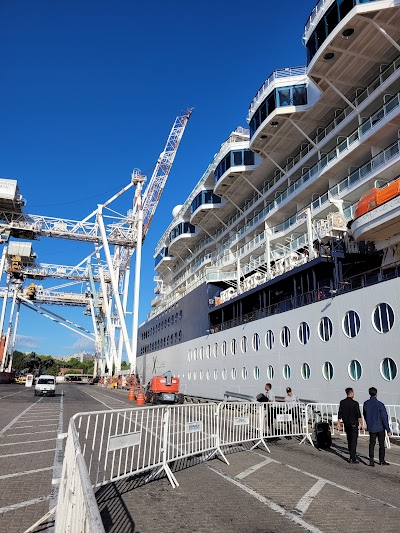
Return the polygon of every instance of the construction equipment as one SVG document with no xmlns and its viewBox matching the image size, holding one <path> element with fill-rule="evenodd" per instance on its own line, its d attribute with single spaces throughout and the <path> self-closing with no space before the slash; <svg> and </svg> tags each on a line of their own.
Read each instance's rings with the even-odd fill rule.
<svg viewBox="0 0 400 533">
<path fill-rule="evenodd" d="M 26 293 L 29 300 L 34 300 L 36 295 L 36 285 L 33 283 L 31 283 L 28 287 Z"/>
<path fill-rule="evenodd" d="M 147 403 L 151 403 L 154 405 L 161 403 L 173 403 L 184 404 L 184 395 L 179 392 L 179 387 L 180 381 L 178 377 L 173 377 L 172 373 L 169 371 L 161 376 L 154 376 L 150 381 L 147 388 L 145 398 Z"/>
</svg>

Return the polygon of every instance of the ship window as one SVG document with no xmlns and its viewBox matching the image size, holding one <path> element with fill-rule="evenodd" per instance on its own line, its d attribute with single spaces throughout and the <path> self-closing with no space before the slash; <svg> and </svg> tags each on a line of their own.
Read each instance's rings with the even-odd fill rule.
<svg viewBox="0 0 400 533">
<path fill-rule="evenodd" d="M 241 340 L 241 351 L 244 353 L 248 352 L 247 351 L 247 337 L 245 336 L 243 336 Z"/>
<path fill-rule="evenodd" d="M 211 346 L 209 345 L 207 345 L 206 352 L 206 357 L 209 358 L 210 358 L 211 354 Z"/>
<path fill-rule="evenodd" d="M 234 339 L 232 339 L 231 344 L 231 352 L 234 356 L 236 354 L 237 346 L 236 340 Z"/>
<path fill-rule="evenodd" d="M 254 369 L 254 378 L 255 380 L 259 380 L 260 376 L 260 371 L 259 367 L 256 366 Z"/>
<path fill-rule="evenodd" d="M 354 0 L 339 0 L 339 10 L 340 20 L 341 20 L 350 12 L 353 7 L 354 3 Z"/>
<path fill-rule="evenodd" d="M 181 311 L 180 309 L 179 316 L 180 321 L 181 320 L 183 315 L 182 309 Z"/>
<path fill-rule="evenodd" d="M 327 33 L 330 34 L 334 29 L 337 25 L 339 21 L 338 16 L 338 7 L 336 2 L 335 1 L 329 10 L 328 10 L 326 15 Z"/>
<path fill-rule="evenodd" d="M 209 380 L 210 380 L 210 374 L 211 376 L 210 371 L 211 370 L 207 370 L 206 373 L 206 379 Z"/>
<path fill-rule="evenodd" d="M 233 165 L 236 166 L 241 166 L 243 162 L 243 155 L 242 151 L 234 151 L 233 154 Z"/>
<path fill-rule="evenodd" d="M 301 369 L 301 375 L 304 380 L 306 380 L 310 379 L 310 373 L 311 375 L 310 367 L 308 363 L 303 363 Z"/>
<path fill-rule="evenodd" d="M 349 375 L 352 380 L 358 380 L 361 378 L 362 372 L 362 368 L 360 362 L 357 360 L 353 360 L 349 363 L 348 370 Z"/>
<path fill-rule="evenodd" d="M 218 376 L 218 370 L 216 369 L 214 369 L 214 380 L 217 380 Z"/>
<path fill-rule="evenodd" d="M 199 375 L 199 379 L 202 380 L 203 380 L 203 370 L 200 370 Z"/>
<path fill-rule="evenodd" d="M 322 369 L 323 377 L 327 380 L 329 381 L 332 380 L 334 374 L 334 370 L 333 365 L 329 362 L 325 362 Z"/>
<path fill-rule="evenodd" d="M 218 343 L 215 343 L 214 346 L 213 353 L 214 357 L 217 357 L 218 353 Z"/>
<path fill-rule="evenodd" d="M 381 363 L 380 367 L 380 371 L 382 376 L 385 380 L 390 381 L 394 379 L 396 377 L 397 373 L 397 366 L 394 360 L 390 358 L 385 358 Z"/>
<path fill-rule="evenodd" d="M 193 351 L 193 358 L 195 362 L 197 359 L 197 349 L 196 347 Z"/>
<path fill-rule="evenodd" d="M 201 347 L 200 350 L 200 359 L 203 360 L 204 358 L 204 347 Z"/>
<path fill-rule="evenodd" d="M 298 337 L 299 341 L 302 345 L 306 345 L 309 340 L 310 336 L 310 329 L 307 323 L 305 322 L 301 322 L 298 329 Z"/>
<path fill-rule="evenodd" d="M 277 90 L 277 103 L 278 107 L 288 106 L 292 104 L 290 96 L 290 92 L 291 92 L 289 88 L 282 88 Z"/>
<path fill-rule="evenodd" d="M 345 315 L 343 322 L 343 330 L 346 336 L 350 338 L 353 338 L 358 335 L 360 328 L 360 319 L 358 314 L 354 311 L 348 311 Z"/>
<path fill-rule="evenodd" d="M 289 365 L 287 364 L 285 364 L 283 368 L 283 376 L 285 380 L 289 380 L 291 375 L 291 370 Z"/>
<path fill-rule="evenodd" d="M 280 336 L 280 341 L 282 346 L 287 348 L 290 343 L 290 331 L 288 327 L 286 326 L 284 326 L 281 331 Z"/>
<path fill-rule="evenodd" d="M 265 344 L 267 348 L 267 349 L 271 350 L 273 348 L 274 342 L 274 335 L 272 331 L 273 330 L 268 330 L 265 336 Z"/>
<path fill-rule="evenodd" d="M 227 371 L 225 367 L 222 371 L 222 379 L 225 380 L 226 380 L 227 376 Z"/>
<path fill-rule="evenodd" d="M 381 304 L 377 305 L 373 313 L 373 324 L 376 330 L 380 333 L 386 333 L 393 327 L 394 323 L 394 312 L 392 308 L 389 304 L 383 303 L 379 303 Z"/>
<path fill-rule="evenodd" d="M 223 341 L 222 345 L 221 346 L 221 352 L 223 356 L 226 356 L 227 350 L 227 345 L 226 341 Z"/>
<path fill-rule="evenodd" d="M 191 371 L 189 370 L 187 374 L 188 381 L 189 380 L 191 380 Z"/>
<path fill-rule="evenodd" d="M 268 380 L 272 380 L 274 376 L 274 369 L 272 365 L 269 365 L 267 368 L 267 378 Z"/>
<path fill-rule="evenodd" d="M 193 380 L 196 380 L 197 375 L 196 371 L 193 371 Z"/>
<path fill-rule="evenodd" d="M 248 372 L 246 367 L 243 367 L 242 370 L 242 379 L 245 380 L 246 380 L 248 376 Z"/>
<path fill-rule="evenodd" d="M 237 376 L 237 372 L 235 368 L 232 368 L 231 375 L 232 376 L 232 380 L 235 380 Z"/>
<path fill-rule="evenodd" d="M 260 347 L 260 338 L 257 332 L 253 336 L 252 342 L 252 346 L 254 351 L 258 351 Z"/>
<path fill-rule="evenodd" d="M 180 329 L 178 337 L 179 343 L 182 339 L 182 332 Z"/>
<path fill-rule="evenodd" d="M 247 149 L 245 150 L 244 151 L 244 165 L 246 166 L 250 166 L 255 164 L 255 159 L 254 154 L 251 150 Z"/>
<path fill-rule="evenodd" d="M 320 339 L 325 342 L 329 341 L 332 335 L 333 331 L 333 326 L 331 320 L 327 317 L 323 317 L 320 321 L 318 331 Z"/>
</svg>

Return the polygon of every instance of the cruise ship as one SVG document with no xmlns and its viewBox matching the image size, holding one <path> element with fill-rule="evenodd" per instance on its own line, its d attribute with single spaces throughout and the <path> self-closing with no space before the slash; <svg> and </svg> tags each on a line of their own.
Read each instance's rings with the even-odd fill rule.
<svg viewBox="0 0 400 533">
<path fill-rule="evenodd" d="M 398 348 L 400 313 L 400 175 L 400 0 L 320 0 L 306 21 L 303 37 L 307 66 L 290 67 L 272 72 L 250 102 L 246 127 L 238 127 L 221 146 L 188 197 L 173 210 L 172 219 L 155 248 L 155 294 L 148 317 L 138 330 L 138 372 L 145 381 L 168 370 L 180 378 L 182 393 L 200 398 L 223 399 L 225 392 L 255 397 L 269 381 L 276 396 L 284 396 L 288 385 L 300 399 L 337 403 L 344 395 L 344 388 L 352 385 L 359 400 L 366 400 L 369 386 L 377 386 L 379 398 L 388 404 L 400 404 L 400 353 Z"/>
</svg>

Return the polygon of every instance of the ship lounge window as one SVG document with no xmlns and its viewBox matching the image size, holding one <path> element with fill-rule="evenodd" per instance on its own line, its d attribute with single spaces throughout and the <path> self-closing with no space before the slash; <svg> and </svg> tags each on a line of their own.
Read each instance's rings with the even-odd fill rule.
<svg viewBox="0 0 400 533">
<path fill-rule="evenodd" d="M 221 346 L 221 352 L 223 356 L 226 356 L 227 352 L 227 345 L 226 341 L 223 341 L 222 345 Z"/>
<path fill-rule="evenodd" d="M 336 0 L 333 4 L 327 11 L 324 17 L 322 17 L 316 28 L 308 40 L 306 45 L 307 53 L 307 64 L 309 64 L 316 53 L 327 37 L 335 28 L 338 24 L 351 10 L 356 4 L 363 3 L 376 0 Z"/>
<path fill-rule="evenodd" d="M 290 331 L 288 327 L 286 326 L 284 326 L 281 331 L 280 336 L 280 341 L 282 346 L 284 347 L 288 347 L 290 343 Z"/>
<path fill-rule="evenodd" d="M 227 379 L 227 371 L 225 367 L 222 371 L 222 379 L 225 380 Z"/>
<path fill-rule="evenodd" d="M 310 367 L 308 363 L 303 363 L 301 369 L 301 375 L 304 380 L 306 380 L 310 379 L 310 373 L 311 375 Z"/>
<path fill-rule="evenodd" d="M 255 164 L 255 157 L 253 152 L 248 149 L 241 150 L 237 150 L 229 152 L 222 160 L 217 166 L 214 175 L 214 179 L 216 183 L 231 167 L 238 166 L 251 166 Z M 218 197 L 219 198 L 219 202 L 222 200 Z"/>
<path fill-rule="evenodd" d="M 235 380 L 237 376 L 237 372 L 235 368 L 232 368 L 231 374 L 232 380 Z"/>
<path fill-rule="evenodd" d="M 193 351 L 193 358 L 195 362 L 197 359 L 197 349 L 196 347 Z"/>
<path fill-rule="evenodd" d="M 272 380 L 274 376 L 274 369 L 272 365 L 269 365 L 267 368 L 267 378 L 268 380 Z"/>
<path fill-rule="evenodd" d="M 245 380 L 246 380 L 248 376 L 248 372 L 246 367 L 243 367 L 242 370 L 242 379 Z"/>
<path fill-rule="evenodd" d="M 245 336 L 243 336 L 241 340 L 241 351 L 244 353 L 248 352 L 247 351 L 247 337 Z"/>
<path fill-rule="evenodd" d="M 360 379 L 362 374 L 362 368 L 360 362 L 357 360 L 352 360 L 349 364 L 348 368 L 348 372 L 351 379 L 356 381 Z"/>
<path fill-rule="evenodd" d="M 331 320 L 327 317 L 323 317 L 320 321 L 318 331 L 320 339 L 325 342 L 329 341 L 332 335 L 333 331 L 333 326 Z"/>
<path fill-rule="evenodd" d="M 260 348 L 260 338 L 257 332 L 253 336 L 252 342 L 252 346 L 254 351 L 258 351 Z"/>
<path fill-rule="evenodd" d="M 191 205 L 191 214 L 193 214 L 201 205 L 210 204 L 217 204 L 221 203 L 221 197 L 218 196 L 214 194 L 212 190 L 203 190 L 198 194 L 192 202 Z"/>
<path fill-rule="evenodd" d="M 283 376 L 285 380 L 289 380 L 291 375 L 291 370 L 289 365 L 287 364 L 285 364 L 283 368 Z"/>
<path fill-rule="evenodd" d="M 218 353 L 218 343 L 216 343 L 214 344 L 213 353 L 214 357 L 217 357 Z"/>
<path fill-rule="evenodd" d="M 385 303 L 381 303 L 377 305 L 373 313 L 372 321 L 375 328 L 379 333 L 386 333 L 391 330 L 394 324 L 394 312 L 392 308 L 389 304 Z"/>
<path fill-rule="evenodd" d="M 231 344 L 231 351 L 232 355 L 235 355 L 236 353 L 237 347 L 237 343 L 235 339 L 232 339 Z"/>
<path fill-rule="evenodd" d="M 195 233 L 195 226 L 194 226 L 188 222 L 181 222 L 171 230 L 169 237 L 171 241 L 183 234 L 189 233 L 191 234 Z"/>
<path fill-rule="evenodd" d="M 272 331 L 273 330 L 268 330 L 265 336 L 265 344 L 267 348 L 267 349 L 271 350 L 273 348 L 274 342 L 274 335 Z"/>
<path fill-rule="evenodd" d="M 254 378 L 255 380 L 259 380 L 260 376 L 260 371 L 259 367 L 256 366 L 254 369 L 254 374 L 253 372 Z"/>
<path fill-rule="evenodd" d="M 202 347 L 204 346 L 200 347 L 200 359 L 203 360 L 204 358 L 204 347 Z"/>
<path fill-rule="evenodd" d="M 305 322 L 301 322 L 298 329 L 298 337 L 299 341 L 302 345 L 306 345 L 309 340 L 310 336 L 310 330 L 309 325 Z"/>
<path fill-rule="evenodd" d="M 388 381 L 392 381 L 396 377 L 397 373 L 397 366 L 394 360 L 390 358 L 385 358 L 381 363 L 380 367 L 380 371 L 383 378 Z"/>
<path fill-rule="evenodd" d="M 334 373 L 334 369 L 332 364 L 328 361 L 329 362 L 325 362 L 322 369 L 323 377 L 328 381 L 332 380 Z"/>
<path fill-rule="evenodd" d="M 206 352 L 206 357 L 209 359 L 211 355 L 211 346 L 209 345 L 207 345 Z"/>
<path fill-rule="evenodd" d="M 358 314 L 354 311 L 348 311 L 345 316 L 343 320 L 343 330 L 346 336 L 350 338 L 353 338 L 358 335 L 360 328 L 360 319 Z"/>
</svg>

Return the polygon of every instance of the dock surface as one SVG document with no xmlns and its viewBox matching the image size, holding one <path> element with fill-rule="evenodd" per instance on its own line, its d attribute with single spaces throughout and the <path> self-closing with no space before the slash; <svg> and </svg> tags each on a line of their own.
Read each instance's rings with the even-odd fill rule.
<svg viewBox="0 0 400 533">
<path fill-rule="evenodd" d="M 314 532 L 363 532 L 367 530 L 398 532 L 400 516 L 400 447 L 394 439 L 386 455 L 389 466 L 368 467 L 368 437 L 359 437 L 358 451 L 361 463 L 349 465 L 345 438 L 334 438 L 331 450 L 319 450 L 308 444 L 299 445 L 298 439 L 280 439 L 269 444 L 271 453 L 261 449 L 250 450 L 250 446 L 234 446 L 226 449 L 229 466 L 217 458 L 207 462 L 198 457 L 173 465 L 173 472 L 180 485 L 173 489 L 165 477 L 146 483 L 147 475 L 133 477 L 109 484 L 97 490 L 96 495 L 106 532 L 137 533 L 150 533 L 161 530 L 165 533 L 186 532 L 211 533 L 260 533 L 309 531 Z M 22 533 L 55 505 L 63 455 L 64 439 L 58 437 L 67 431 L 68 421 L 75 413 L 133 407 L 134 403 L 127 400 L 128 391 L 112 390 L 86 384 L 67 383 L 58 386 L 56 397 L 35 397 L 32 389 L 19 385 L 0 385 L 0 532 L 5 533 Z M 52 523 L 38 527 L 36 531 L 52 531 Z"/>
</svg>

